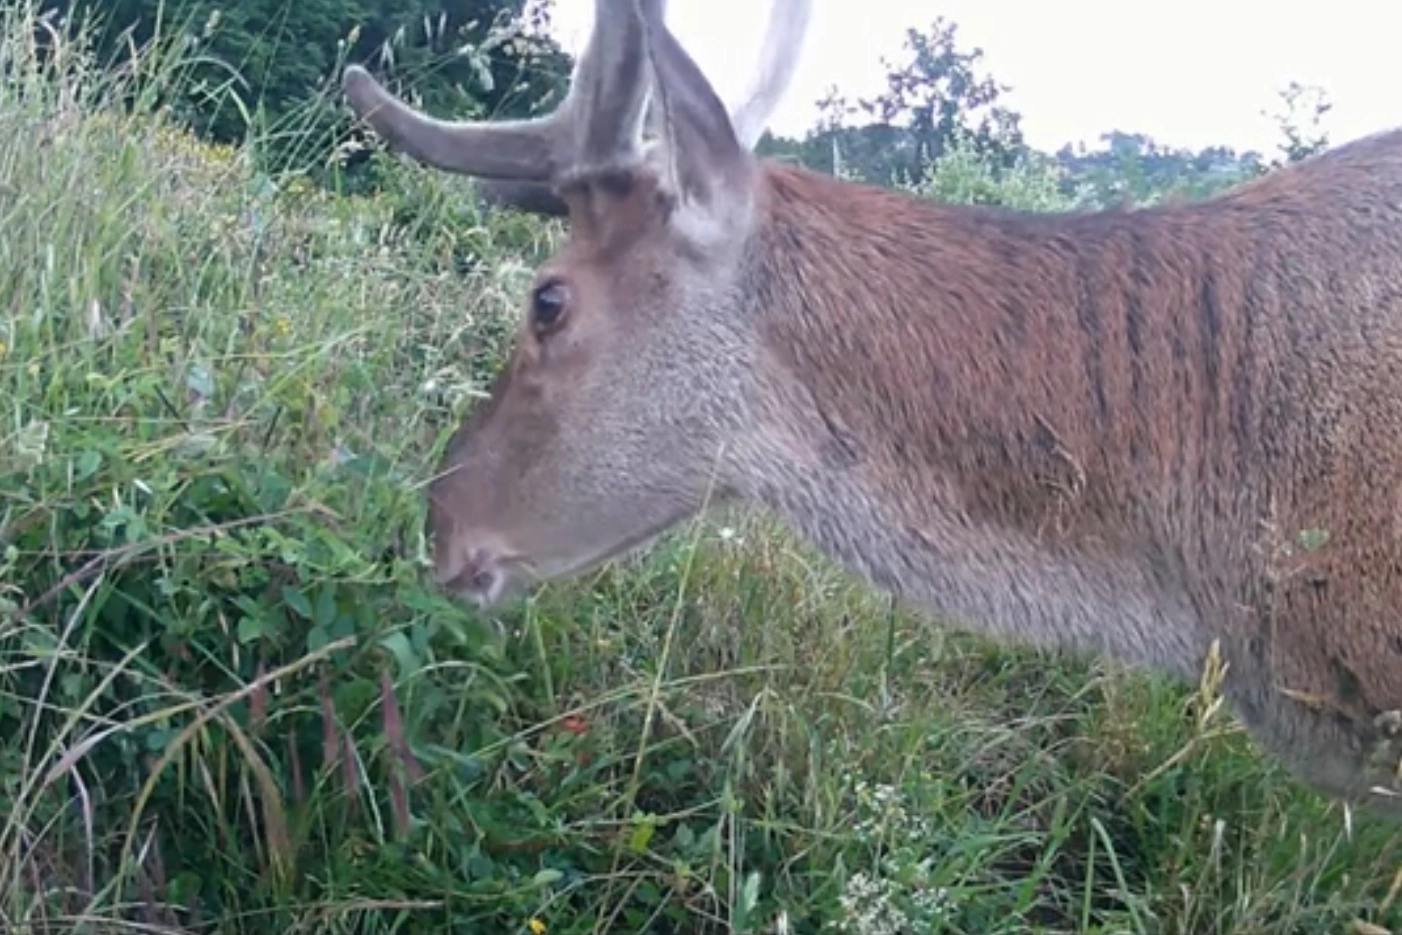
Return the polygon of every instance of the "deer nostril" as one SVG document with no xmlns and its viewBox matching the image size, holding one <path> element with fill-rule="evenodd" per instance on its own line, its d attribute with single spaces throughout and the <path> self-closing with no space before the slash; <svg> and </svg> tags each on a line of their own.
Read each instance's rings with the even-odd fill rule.
<svg viewBox="0 0 1402 935">
<path fill-rule="evenodd" d="M 482 596 L 490 595 L 497 584 L 498 575 L 493 558 L 483 550 L 475 550 L 460 568 L 442 584 L 447 590 L 460 594 Z"/>
<path fill-rule="evenodd" d="M 471 563 L 466 571 L 469 576 L 468 586 L 472 591 L 485 594 L 491 592 L 496 579 L 495 573 L 488 568 L 477 566 Z"/>
</svg>

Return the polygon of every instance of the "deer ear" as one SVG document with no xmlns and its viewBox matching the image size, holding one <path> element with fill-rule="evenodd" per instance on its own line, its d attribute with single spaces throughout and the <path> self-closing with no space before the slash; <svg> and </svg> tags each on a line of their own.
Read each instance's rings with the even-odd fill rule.
<svg viewBox="0 0 1402 935">
<path fill-rule="evenodd" d="M 675 176 L 674 181 L 683 200 L 713 206 L 722 194 L 736 185 L 743 185 L 753 165 L 748 148 L 740 142 L 727 109 L 698 66 L 666 26 L 664 0 L 641 0 L 654 81 L 654 119 Z"/>
</svg>

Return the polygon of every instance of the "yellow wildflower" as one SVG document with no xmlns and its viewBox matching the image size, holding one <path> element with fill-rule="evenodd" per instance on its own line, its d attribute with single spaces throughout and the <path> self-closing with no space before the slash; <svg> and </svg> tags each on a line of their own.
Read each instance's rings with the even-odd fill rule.
<svg viewBox="0 0 1402 935">
<path fill-rule="evenodd" d="M 547 928 L 546 924 L 538 918 L 534 917 L 528 921 L 528 927 L 534 935 L 544 935 Z"/>
</svg>

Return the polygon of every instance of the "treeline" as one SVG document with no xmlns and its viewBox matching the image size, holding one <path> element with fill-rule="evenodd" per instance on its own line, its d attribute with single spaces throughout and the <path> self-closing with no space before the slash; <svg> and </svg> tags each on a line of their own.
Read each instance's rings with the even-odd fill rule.
<svg viewBox="0 0 1402 935">
<path fill-rule="evenodd" d="M 957 24 L 938 17 L 926 30 L 908 29 L 900 59 L 886 62 L 886 89 L 870 98 L 848 99 L 833 88 L 821 102 L 819 123 L 802 140 L 766 136 L 760 143 L 761 152 L 798 162 L 816 170 L 840 174 L 875 184 L 920 184 L 936 161 L 961 141 L 972 146 L 988 162 L 1005 168 L 1022 161 L 1049 163 L 1059 178 L 1063 194 L 1085 204 L 1101 206 L 1135 204 L 1166 197 L 1204 195 L 1280 164 L 1304 158 L 1328 144 L 1318 125 L 1331 106 L 1319 89 L 1293 83 L 1281 92 L 1282 107 L 1272 116 L 1282 131 L 1278 152 L 1270 155 L 1217 145 L 1196 151 L 1162 145 L 1145 134 L 1115 130 L 1102 134 L 1099 148 L 1066 145 L 1051 155 L 1028 148 L 1021 131 L 1021 115 L 1004 104 L 1003 95 L 1009 89 L 984 69 L 982 49 L 960 47 Z"/>
<path fill-rule="evenodd" d="M 458 116 L 520 117 L 554 106 L 563 92 L 571 62 L 547 34 L 552 0 L 264 0 L 48 0 L 57 20 L 95 28 L 98 48 L 116 68 L 156 34 L 179 37 L 176 53 L 195 78 L 187 98 L 169 103 L 176 115 L 203 138 L 232 143 L 254 134 L 264 155 L 292 156 L 300 166 L 314 165 L 342 142 L 351 125 L 335 86 L 345 61 L 361 62 L 398 83 L 433 113 Z M 900 59 L 886 62 L 886 88 L 871 98 L 849 99 L 832 89 L 819 105 L 819 121 L 802 139 L 764 137 L 760 152 L 875 184 L 919 184 L 952 145 L 969 144 L 995 169 L 1031 160 L 1052 164 L 1067 195 L 1090 205 L 1124 204 L 1177 195 L 1200 195 L 1316 151 L 1326 143 L 1317 123 L 1330 106 L 1316 90 L 1294 85 L 1283 92 L 1281 151 L 1273 157 L 1219 146 L 1194 151 L 1163 146 L 1143 134 L 1116 130 L 1103 135 L 1100 148 L 1065 147 L 1053 154 L 1033 152 L 1024 142 L 1020 115 L 1002 100 L 1007 87 L 985 71 L 982 49 L 960 47 L 957 25 L 939 17 L 925 29 L 909 28 Z"/>
</svg>

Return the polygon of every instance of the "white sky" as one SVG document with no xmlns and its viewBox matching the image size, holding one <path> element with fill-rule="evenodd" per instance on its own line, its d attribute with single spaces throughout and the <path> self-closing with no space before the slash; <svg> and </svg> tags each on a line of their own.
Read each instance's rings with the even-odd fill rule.
<svg viewBox="0 0 1402 935">
<path fill-rule="evenodd" d="M 1282 108 L 1277 92 L 1292 80 L 1324 87 L 1335 106 L 1323 123 L 1333 143 L 1402 124 L 1402 4 L 1394 0 L 1154 0 L 817 0 L 801 63 L 787 97 L 769 126 L 780 135 L 800 136 L 816 122 L 815 102 L 832 83 L 853 99 L 881 90 L 883 56 L 898 60 L 906 27 L 925 28 L 940 14 L 957 23 L 961 48 L 983 47 L 985 69 L 1011 88 L 1003 100 L 1021 114 L 1029 144 L 1050 151 L 1080 139 L 1091 145 L 1108 129 L 1147 133 L 1161 143 L 1194 148 L 1219 144 L 1271 154 L 1280 138 L 1276 126 L 1260 113 Z M 726 101 L 741 92 L 757 55 L 771 0 L 669 0 L 668 22 Z M 593 0 L 555 0 L 554 11 L 556 38 L 573 54 L 589 35 Z"/>
</svg>

